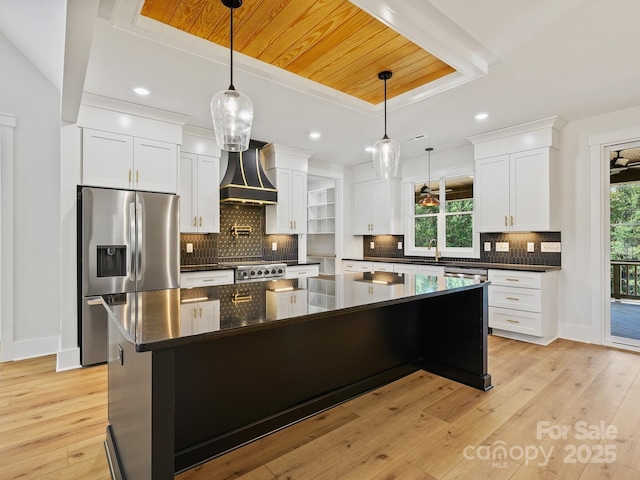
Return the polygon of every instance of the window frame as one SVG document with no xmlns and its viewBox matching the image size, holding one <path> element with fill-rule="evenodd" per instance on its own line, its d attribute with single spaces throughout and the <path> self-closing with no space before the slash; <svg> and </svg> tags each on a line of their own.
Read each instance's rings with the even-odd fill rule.
<svg viewBox="0 0 640 480">
<path fill-rule="evenodd" d="M 437 215 L 437 226 L 438 230 L 437 241 L 439 253 L 442 257 L 463 258 L 480 258 L 480 238 L 476 227 L 475 216 L 476 196 L 474 187 L 474 209 L 472 213 L 472 247 L 446 247 L 446 217 L 455 213 L 445 213 L 446 195 L 446 179 L 475 175 L 473 164 L 461 167 L 431 172 L 431 182 L 439 181 L 440 192 L 444 192 L 444 201 L 441 201 L 439 211 Z M 415 233 L 414 184 L 419 183 L 425 183 L 427 178 L 426 173 L 409 177 L 403 179 L 403 197 L 402 208 L 404 221 L 405 255 L 428 257 L 435 257 L 435 248 L 419 247 L 415 246 Z"/>
</svg>

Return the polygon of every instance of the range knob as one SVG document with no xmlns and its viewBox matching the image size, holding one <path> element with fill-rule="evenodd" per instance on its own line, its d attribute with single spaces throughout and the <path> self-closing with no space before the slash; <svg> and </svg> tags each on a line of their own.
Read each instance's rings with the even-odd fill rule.
<svg viewBox="0 0 640 480">
<path fill-rule="evenodd" d="M 246 278 L 248 275 L 249 274 L 245 271 L 242 271 L 241 274 L 243 278 Z"/>
<path fill-rule="evenodd" d="M 272 269 L 271 272 L 271 274 L 276 274 L 276 270 L 274 269 Z"/>
<path fill-rule="evenodd" d="M 263 271 L 262 273 L 262 270 L 258 270 L 257 274 L 260 275 L 262 275 Z"/>
<path fill-rule="evenodd" d="M 256 272 L 252 270 L 250 273 L 251 276 L 255 276 L 256 274 Z"/>
<path fill-rule="evenodd" d="M 278 268 L 278 274 L 282 274 L 283 272 L 284 271 L 280 268 L 279 270 Z"/>
</svg>

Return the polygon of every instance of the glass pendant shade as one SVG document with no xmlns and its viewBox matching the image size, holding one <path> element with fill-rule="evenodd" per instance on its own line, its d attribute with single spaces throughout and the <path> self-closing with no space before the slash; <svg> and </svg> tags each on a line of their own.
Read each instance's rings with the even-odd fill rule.
<svg viewBox="0 0 640 480">
<path fill-rule="evenodd" d="M 384 134 L 383 138 L 374 144 L 372 152 L 372 159 L 375 173 L 378 178 L 387 179 L 397 177 L 400 158 L 400 146 L 398 142 L 392 139 L 387 136 L 387 113 L 386 109 L 387 97 L 386 81 L 392 77 L 392 71 L 383 71 L 378 74 L 378 78 L 384 81 Z"/>
<path fill-rule="evenodd" d="M 372 157 L 375 174 L 379 178 L 387 179 L 397 177 L 400 155 L 400 146 L 398 142 L 389 138 L 386 135 L 373 146 Z"/>
<path fill-rule="evenodd" d="M 219 148 L 226 151 L 244 151 L 248 149 L 249 145 L 253 116 L 253 105 L 248 96 L 234 89 L 229 89 L 217 93 L 211 100 L 211 112 L 216 139 Z"/>
<path fill-rule="evenodd" d="M 417 203 L 419 204 L 417 205 L 424 207 L 430 207 L 437 206 L 440 204 L 439 200 L 431 195 L 431 193 L 429 193 Z"/>
<path fill-rule="evenodd" d="M 221 0 L 222 4 L 230 10 L 230 84 L 229 88 L 214 95 L 211 101 L 210 106 L 217 145 L 221 150 L 233 152 L 246 151 L 249 147 L 250 137 L 253 118 L 253 105 L 248 96 L 236 90 L 233 85 L 233 10 L 242 6 L 242 0 Z"/>
</svg>

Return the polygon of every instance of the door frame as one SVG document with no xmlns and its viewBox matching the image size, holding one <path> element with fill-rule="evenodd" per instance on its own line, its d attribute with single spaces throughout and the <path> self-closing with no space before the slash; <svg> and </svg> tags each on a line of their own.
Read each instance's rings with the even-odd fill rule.
<svg viewBox="0 0 640 480">
<path fill-rule="evenodd" d="M 610 254 L 610 210 L 609 196 L 610 192 L 609 175 L 609 153 L 619 145 L 640 141 L 640 127 L 589 135 L 590 161 L 590 190 L 592 194 L 590 198 L 591 250 L 592 261 L 590 271 L 591 301 L 590 299 L 592 342 L 595 343 L 640 352 L 640 347 L 628 345 L 615 340 L 610 334 Z"/>
<path fill-rule="evenodd" d="M 2 345 L 0 352 L 0 362 L 15 360 L 14 343 L 14 247 L 13 243 L 14 233 L 14 206 L 13 202 L 14 188 L 14 174 L 13 141 L 16 119 L 14 115 L 0 113 L 0 195 L 1 199 L 0 218 L 0 334 Z"/>
</svg>

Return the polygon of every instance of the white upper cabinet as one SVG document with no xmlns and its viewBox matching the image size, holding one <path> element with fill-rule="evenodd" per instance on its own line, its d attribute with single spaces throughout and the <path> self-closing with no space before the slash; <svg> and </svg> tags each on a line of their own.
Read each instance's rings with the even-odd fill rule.
<svg viewBox="0 0 640 480">
<path fill-rule="evenodd" d="M 266 234 L 303 234 L 307 233 L 307 174 L 303 172 L 281 168 L 277 168 L 267 171 L 270 178 L 275 178 L 274 184 L 278 191 L 278 201 L 276 205 L 268 205 L 266 208 Z"/>
<path fill-rule="evenodd" d="M 381 235 L 402 234 L 402 225 L 400 209 L 401 195 L 401 180 L 394 179 L 390 180 L 375 180 L 353 183 L 353 235 Z"/>
<path fill-rule="evenodd" d="M 307 233 L 307 178 L 308 162 L 311 152 L 269 143 L 262 150 L 265 156 L 265 166 L 267 175 L 278 191 L 277 205 L 266 205 L 266 234 L 285 234 L 290 235 Z"/>
<path fill-rule="evenodd" d="M 220 229 L 219 213 L 220 197 L 219 191 L 220 175 L 219 158 L 189 153 L 180 153 L 180 186 L 179 191 L 180 197 L 180 233 L 219 233 Z"/>
<path fill-rule="evenodd" d="M 474 155 L 476 162 L 475 189 L 475 225 L 478 232 L 508 232 L 551 231 L 559 229 L 559 219 L 557 213 L 558 158 L 557 149 L 559 130 L 565 123 L 558 117 L 551 117 L 543 120 L 468 138 L 474 143 Z"/>
<path fill-rule="evenodd" d="M 87 185 L 171 193 L 177 193 L 177 145 L 170 143 L 138 138 L 121 134 L 83 128 L 83 184 Z"/>
<path fill-rule="evenodd" d="M 555 210 L 555 192 L 551 192 L 551 187 L 555 182 L 549 177 L 556 174 L 556 150 L 549 148 L 542 148 L 533 150 L 479 160 L 476 163 L 476 224 L 478 231 L 485 232 L 512 231 L 543 231 L 557 229 Z"/>
</svg>

